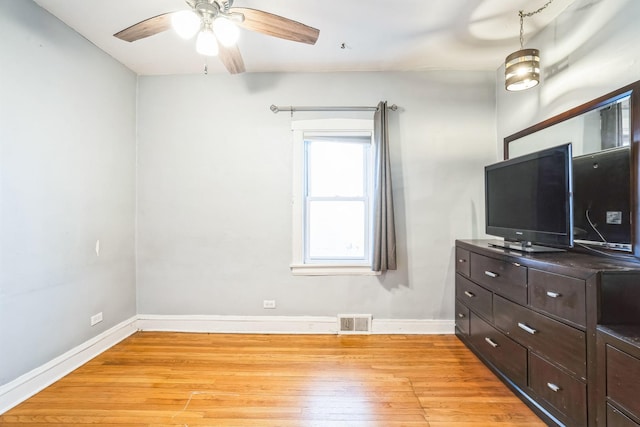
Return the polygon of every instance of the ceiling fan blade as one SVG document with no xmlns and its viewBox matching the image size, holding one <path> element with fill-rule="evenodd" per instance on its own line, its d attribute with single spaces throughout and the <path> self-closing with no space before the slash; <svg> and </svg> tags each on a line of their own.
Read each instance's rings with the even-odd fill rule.
<svg viewBox="0 0 640 427">
<path fill-rule="evenodd" d="M 114 34 L 115 37 L 125 41 L 131 42 L 157 34 L 168 30 L 171 26 L 171 18 L 173 12 L 166 13 L 144 20 L 133 25 Z"/>
<path fill-rule="evenodd" d="M 233 7 L 230 12 L 238 12 L 243 14 L 245 18 L 243 22 L 239 22 L 238 25 L 249 30 L 259 32 L 271 36 L 277 37 L 288 40 L 310 44 L 315 44 L 319 35 L 319 30 L 296 21 L 263 11 L 249 8 Z"/>
<path fill-rule="evenodd" d="M 245 67 L 243 59 L 237 46 L 225 47 L 218 41 L 219 51 L 218 56 L 221 61 L 230 74 L 239 74 L 245 72 Z"/>
</svg>

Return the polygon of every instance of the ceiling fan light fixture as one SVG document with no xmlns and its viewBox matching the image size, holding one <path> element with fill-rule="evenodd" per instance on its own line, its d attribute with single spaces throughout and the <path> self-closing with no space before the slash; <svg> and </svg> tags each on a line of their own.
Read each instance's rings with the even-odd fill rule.
<svg viewBox="0 0 640 427">
<path fill-rule="evenodd" d="M 213 23 L 213 29 L 216 36 L 222 45 L 226 47 L 230 47 L 236 44 L 239 38 L 240 31 L 237 25 L 229 19 L 223 16 L 217 16 Z"/>
<path fill-rule="evenodd" d="M 203 29 L 198 35 L 196 42 L 196 50 L 199 54 L 207 56 L 214 56 L 218 55 L 218 43 L 216 37 L 211 29 Z"/>
<path fill-rule="evenodd" d="M 190 39 L 201 29 L 201 21 L 199 16 L 192 10 L 184 10 L 175 13 L 172 15 L 171 20 L 172 26 L 179 36 L 184 39 Z"/>
<path fill-rule="evenodd" d="M 173 26 L 183 37 L 188 38 L 195 36 L 195 50 L 202 55 L 212 56 L 219 55 L 222 64 L 230 74 L 239 74 L 246 71 L 242 56 L 237 45 L 233 45 L 239 32 L 239 28 L 233 28 L 234 25 L 250 31 L 290 41 L 314 45 L 319 37 L 320 30 L 288 18 L 261 10 L 249 8 L 233 7 L 234 0 L 184 0 L 190 10 L 182 13 L 176 11 L 163 13 L 143 20 L 117 32 L 113 36 L 125 42 L 134 42 L 164 32 Z M 215 25 L 214 21 L 219 17 L 226 18 Z"/>
</svg>

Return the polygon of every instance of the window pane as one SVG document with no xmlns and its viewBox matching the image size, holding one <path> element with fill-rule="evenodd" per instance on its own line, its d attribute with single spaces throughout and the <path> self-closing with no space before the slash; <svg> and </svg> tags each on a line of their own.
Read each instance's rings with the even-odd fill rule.
<svg viewBox="0 0 640 427">
<path fill-rule="evenodd" d="M 309 258 L 325 257 L 338 258 L 352 258 L 365 259 L 365 203 L 361 201 L 310 201 L 309 206 Z"/>
<path fill-rule="evenodd" d="M 312 141 L 307 144 L 308 168 L 308 195 L 312 197 L 362 197 L 364 190 L 364 160 L 366 145 L 361 143 L 353 143 L 318 141 Z"/>
</svg>

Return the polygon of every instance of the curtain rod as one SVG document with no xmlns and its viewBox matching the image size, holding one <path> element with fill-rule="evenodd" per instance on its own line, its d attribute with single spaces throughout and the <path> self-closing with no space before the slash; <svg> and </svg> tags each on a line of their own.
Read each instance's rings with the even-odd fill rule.
<svg viewBox="0 0 640 427">
<path fill-rule="evenodd" d="M 273 113 L 277 113 L 283 111 L 297 112 L 304 111 L 378 111 L 376 106 L 371 107 L 369 106 L 281 106 L 271 105 L 270 109 Z M 387 107 L 389 109 L 393 111 L 397 110 L 398 106 L 394 104 Z"/>
</svg>

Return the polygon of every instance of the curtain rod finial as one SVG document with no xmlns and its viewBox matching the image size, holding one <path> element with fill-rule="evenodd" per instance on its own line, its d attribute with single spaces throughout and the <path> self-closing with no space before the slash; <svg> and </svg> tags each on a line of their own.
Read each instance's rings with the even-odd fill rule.
<svg viewBox="0 0 640 427">
<path fill-rule="evenodd" d="M 271 104 L 270 109 L 273 113 L 277 113 L 279 112 L 279 108 L 275 105 L 272 105 Z"/>
</svg>

